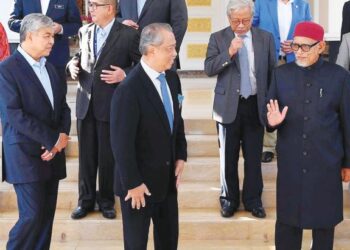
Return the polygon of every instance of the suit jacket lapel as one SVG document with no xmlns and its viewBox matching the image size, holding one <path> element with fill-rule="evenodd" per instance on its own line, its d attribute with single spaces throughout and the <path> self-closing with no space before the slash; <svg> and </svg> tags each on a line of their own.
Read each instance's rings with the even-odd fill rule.
<svg viewBox="0 0 350 250">
<path fill-rule="evenodd" d="M 34 87 L 35 85 L 39 91 L 50 106 L 52 109 L 52 106 L 48 96 L 45 90 L 37 76 L 32 68 L 25 59 L 19 52 L 16 52 L 17 58 L 19 64 L 19 68 L 23 69 L 25 71 L 24 73 L 30 77 L 29 81 L 33 83 Z"/>
<path fill-rule="evenodd" d="M 35 8 L 38 13 L 42 13 L 41 2 L 40 0 L 34 0 L 33 3 L 34 1 Z"/>
<path fill-rule="evenodd" d="M 137 66 L 142 73 L 142 75 L 140 75 L 140 80 L 143 84 L 146 90 L 147 96 L 152 105 L 158 114 L 163 125 L 166 130 L 170 135 L 171 133 L 169 123 L 163 103 L 160 97 L 158 92 L 155 87 L 153 83 L 146 73 L 143 69 L 140 63 Z"/>
<path fill-rule="evenodd" d="M 147 12 L 154 1 L 155 0 L 146 0 L 145 4 L 142 10 L 138 19 L 138 23 L 140 21 L 145 14 Z M 137 10 L 137 7 L 136 8 Z"/>
<path fill-rule="evenodd" d="M 259 61 L 261 57 L 260 54 L 264 49 L 263 44 L 264 46 L 263 41 L 259 35 L 258 34 L 256 29 L 254 28 L 251 29 L 252 37 L 252 42 L 254 54 L 254 59 L 255 75 L 258 75 L 259 70 L 259 66 L 262 64 Z"/>
<path fill-rule="evenodd" d="M 131 19 L 135 22 L 139 21 L 138 20 L 137 4 L 137 0 L 125 0 L 129 3 L 125 6 L 127 6 L 127 10 L 128 14 L 124 16 L 130 17 L 130 19 Z"/>
<path fill-rule="evenodd" d="M 53 95 L 53 101 L 54 105 L 53 110 L 55 111 L 57 106 L 61 105 L 57 102 L 58 100 L 58 94 L 60 90 L 57 85 L 57 81 L 58 79 L 54 77 L 54 73 L 51 70 L 51 68 L 46 66 L 47 71 L 49 75 L 50 81 L 51 86 Z"/>
<path fill-rule="evenodd" d="M 278 33 L 279 35 L 279 25 L 278 23 L 277 2 L 276 0 L 270 0 L 266 2 L 270 15 L 272 19 L 272 22 L 275 28 L 277 34 Z"/>
<path fill-rule="evenodd" d="M 232 27 L 227 27 L 225 31 L 224 30 L 224 35 L 223 39 L 224 45 L 223 47 L 226 51 L 228 47 L 229 49 L 232 39 L 234 39 L 235 35 L 231 28 Z M 239 71 L 240 71 L 240 68 L 239 57 L 237 53 L 234 57 L 234 60 Z"/>
<path fill-rule="evenodd" d="M 59 1 L 57 0 L 50 0 L 49 3 L 48 10 L 47 8 L 47 13 L 44 13 L 45 15 L 50 16 L 51 12 L 54 10 L 55 6 L 55 4 Z M 65 8 L 68 6 L 64 6 Z"/>
<path fill-rule="evenodd" d="M 95 63 L 95 67 L 99 64 L 100 60 L 100 58 L 105 58 L 106 54 L 111 50 L 111 47 L 115 45 L 117 39 L 119 38 L 120 34 L 119 30 L 121 26 L 118 22 L 119 21 L 115 20 L 113 25 L 107 38 L 105 42 L 105 45 L 101 48 L 102 50 L 99 57 L 97 58 Z"/>
</svg>

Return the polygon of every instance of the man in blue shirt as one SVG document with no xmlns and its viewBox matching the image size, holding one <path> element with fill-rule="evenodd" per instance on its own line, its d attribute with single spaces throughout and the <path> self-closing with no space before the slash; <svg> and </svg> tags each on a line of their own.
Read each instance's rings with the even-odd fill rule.
<svg viewBox="0 0 350 250">
<path fill-rule="evenodd" d="M 54 36 L 53 21 L 48 17 L 41 14 L 29 14 L 23 20 L 20 31 L 20 45 L 17 51 L 0 65 L 0 109 L 3 132 L 3 179 L 14 185 L 17 197 L 19 212 L 19 219 L 9 234 L 7 249 L 49 249 L 50 245 L 53 221 L 55 213 L 59 180 L 66 177 L 66 166 L 64 150 L 68 143 L 71 120 L 70 119 L 70 110 L 65 99 L 67 87 L 60 79 L 52 65 L 46 62 L 45 57 L 49 55 L 54 43 Z"/>
</svg>

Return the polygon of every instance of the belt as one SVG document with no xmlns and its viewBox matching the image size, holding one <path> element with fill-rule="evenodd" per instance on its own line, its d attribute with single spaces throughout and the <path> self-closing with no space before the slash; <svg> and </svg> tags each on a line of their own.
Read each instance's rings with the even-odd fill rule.
<svg viewBox="0 0 350 250">
<path fill-rule="evenodd" d="M 246 101 L 257 97 L 256 93 L 255 95 L 251 95 L 246 98 L 241 95 L 239 96 L 239 100 L 244 101 Z"/>
</svg>

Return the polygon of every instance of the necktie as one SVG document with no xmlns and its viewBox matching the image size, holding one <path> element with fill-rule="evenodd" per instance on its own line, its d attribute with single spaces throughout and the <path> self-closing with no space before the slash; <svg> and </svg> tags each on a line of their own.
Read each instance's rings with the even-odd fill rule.
<svg viewBox="0 0 350 250">
<path fill-rule="evenodd" d="M 163 74 L 162 72 L 157 78 L 160 82 L 161 92 L 163 103 L 167 116 L 171 132 L 173 129 L 173 113 L 170 99 L 167 88 L 167 85 L 164 72 Z"/>
<path fill-rule="evenodd" d="M 240 37 L 243 39 L 243 46 L 239 51 L 239 57 L 241 76 L 240 90 L 241 96 L 242 96 L 246 99 L 251 95 L 252 91 L 252 89 L 249 75 L 250 71 L 250 69 L 248 57 L 248 52 L 246 47 L 244 43 L 244 39 L 248 36 L 244 35 Z"/>
</svg>

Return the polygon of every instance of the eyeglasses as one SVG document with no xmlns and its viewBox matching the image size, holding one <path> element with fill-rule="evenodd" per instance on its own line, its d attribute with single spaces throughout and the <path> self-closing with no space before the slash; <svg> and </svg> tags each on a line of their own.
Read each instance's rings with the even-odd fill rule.
<svg viewBox="0 0 350 250">
<path fill-rule="evenodd" d="M 241 23 L 245 26 L 250 24 L 251 22 L 251 18 L 247 19 L 232 19 L 230 20 L 233 25 L 236 26 L 240 25 Z"/>
<path fill-rule="evenodd" d="M 297 51 L 301 48 L 302 51 L 305 52 L 309 52 L 311 49 L 313 47 L 319 43 L 319 41 L 312 44 L 299 44 L 292 42 L 290 46 L 292 50 L 296 52 Z"/>
<path fill-rule="evenodd" d="M 106 6 L 111 4 L 101 4 L 93 2 L 89 2 L 88 5 L 88 7 L 92 9 L 92 10 L 96 10 L 97 8 L 101 6 Z"/>
</svg>

